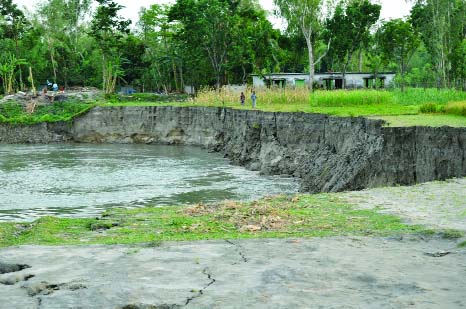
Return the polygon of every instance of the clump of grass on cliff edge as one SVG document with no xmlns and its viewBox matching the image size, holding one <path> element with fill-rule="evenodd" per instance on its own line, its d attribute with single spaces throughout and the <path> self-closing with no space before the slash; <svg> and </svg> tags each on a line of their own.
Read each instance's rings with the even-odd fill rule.
<svg viewBox="0 0 466 309">
<path fill-rule="evenodd" d="M 422 227 L 403 224 L 398 217 L 378 213 L 374 210 L 357 210 L 335 195 L 329 194 L 319 194 L 317 195 L 299 195 L 292 197 L 283 196 L 269 197 L 253 202 L 241 202 L 227 201 L 211 205 L 197 205 L 189 207 L 160 207 L 133 209 L 113 209 L 103 214 L 101 218 L 74 219 L 66 218 L 45 217 L 31 223 L 0 223 L 0 247 L 31 244 L 44 245 L 89 244 L 119 244 L 150 243 L 167 241 L 246 238 L 314 237 L 349 235 L 376 236 L 384 236 L 426 232 Z"/>
<path fill-rule="evenodd" d="M 0 105 L 0 123 L 23 124 L 32 124 L 46 122 L 68 121 L 90 110 L 95 105 L 89 104 L 66 102 L 56 102 L 46 105 L 37 106 L 33 113 L 28 113 L 22 105 L 18 103 L 5 103 Z"/>
</svg>

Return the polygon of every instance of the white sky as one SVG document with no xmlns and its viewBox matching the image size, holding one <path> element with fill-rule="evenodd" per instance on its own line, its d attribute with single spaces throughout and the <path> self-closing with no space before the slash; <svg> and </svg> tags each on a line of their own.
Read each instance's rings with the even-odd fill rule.
<svg viewBox="0 0 466 309">
<path fill-rule="evenodd" d="M 411 5 L 406 3 L 406 0 L 378 0 L 382 5 L 381 18 L 387 20 L 393 18 L 400 18 L 408 15 L 411 7 Z M 155 3 L 173 3 L 175 0 L 115 0 L 117 2 L 126 7 L 126 8 L 121 11 L 121 15 L 132 20 L 133 26 L 138 20 L 138 12 L 142 6 L 147 7 Z M 33 11 L 35 5 L 41 1 L 39 0 L 14 0 L 13 2 L 17 4 L 21 7 L 25 6 L 28 10 Z M 264 9 L 268 10 L 270 13 L 273 9 L 273 0 L 259 0 Z M 269 18 L 276 26 L 280 22 L 273 18 Z"/>
</svg>

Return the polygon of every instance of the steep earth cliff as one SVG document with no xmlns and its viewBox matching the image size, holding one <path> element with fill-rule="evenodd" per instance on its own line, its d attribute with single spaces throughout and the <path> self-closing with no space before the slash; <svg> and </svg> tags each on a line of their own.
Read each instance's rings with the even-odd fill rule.
<svg viewBox="0 0 466 309">
<path fill-rule="evenodd" d="M 25 126 L 0 125 L 0 143 L 39 143 L 60 142 L 169 144 L 202 146 L 212 151 L 221 152 L 234 163 L 268 174 L 286 174 L 301 178 L 303 192 L 329 192 L 399 184 L 405 185 L 454 177 L 466 176 L 466 128 L 443 128 L 420 127 L 394 128 L 384 127 L 382 121 L 359 118 L 339 118 L 316 114 L 294 113 L 279 113 L 198 107 L 98 107 L 69 123 L 56 123 Z"/>
</svg>

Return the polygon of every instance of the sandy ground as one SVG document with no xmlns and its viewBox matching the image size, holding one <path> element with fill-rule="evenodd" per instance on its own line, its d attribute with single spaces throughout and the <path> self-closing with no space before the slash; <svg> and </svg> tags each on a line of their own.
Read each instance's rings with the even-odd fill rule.
<svg viewBox="0 0 466 309">
<path fill-rule="evenodd" d="M 323 239 L 218 241 L 190 243 L 167 243 L 155 248 L 115 246 L 55 247 L 42 247 L 34 246 L 4 249 L 0 252 L 2 262 L 26 264 L 32 267 L 16 272 L 0 275 L 0 280 L 11 285 L 0 285 L 0 308 L 125 308 L 177 308 L 181 307 L 200 308 L 443 308 L 466 308 L 466 249 L 458 249 L 455 243 L 442 240 L 359 238 L 327 238 Z"/>
<path fill-rule="evenodd" d="M 380 212 L 394 214 L 404 219 L 407 223 L 414 224 L 419 224 L 434 228 L 449 229 L 454 229 L 466 231 L 466 178 L 455 179 L 444 182 L 436 182 L 426 183 L 408 187 L 396 187 L 372 189 L 361 191 L 348 192 L 341 194 L 350 202 L 357 205 L 360 208 L 375 208 L 380 209 Z"/>
</svg>

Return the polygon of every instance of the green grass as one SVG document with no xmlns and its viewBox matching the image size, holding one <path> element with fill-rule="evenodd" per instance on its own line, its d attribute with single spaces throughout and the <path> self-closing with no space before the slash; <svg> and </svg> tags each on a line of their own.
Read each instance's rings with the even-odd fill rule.
<svg viewBox="0 0 466 309">
<path fill-rule="evenodd" d="M 462 116 L 466 117 L 466 101 L 462 101 L 464 102 L 451 102 L 445 105 L 444 110 L 445 113 L 448 114 Z"/>
<path fill-rule="evenodd" d="M 284 196 L 263 199 L 253 202 L 242 203 L 230 201 L 208 206 L 200 205 L 188 207 L 157 207 L 126 210 L 122 209 L 111 209 L 100 218 L 77 219 L 49 217 L 42 218 L 32 223 L 0 223 L 0 247 L 31 244 L 45 245 L 108 244 L 158 243 L 166 241 L 245 238 L 317 237 L 351 235 L 374 236 L 385 236 L 428 232 L 423 227 L 403 224 L 398 217 L 378 213 L 374 210 L 357 210 L 334 195 L 328 194 L 299 195 L 292 198 Z"/>
<path fill-rule="evenodd" d="M 386 120 L 390 126 L 441 126 L 466 127 L 466 92 L 451 90 L 423 89 L 390 90 L 317 91 L 310 95 L 306 89 L 291 90 L 287 89 L 258 89 L 258 109 L 263 111 L 276 112 L 295 112 L 318 113 L 341 117 L 372 117 Z M 187 96 L 163 96 L 151 94 L 137 94 L 127 97 L 117 96 L 94 104 L 101 106 L 193 106 L 224 107 L 238 109 L 251 109 L 250 99 L 244 107 L 240 105 L 237 93 L 224 90 L 220 92 L 206 90 L 200 92 L 197 98 L 186 100 Z M 4 122 L 20 124 L 31 124 L 41 122 L 66 121 L 89 110 L 94 105 L 71 103 L 56 103 L 49 106 L 39 107 L 35 113 L 30 115 L 14 106 L 5 104 L 0 107 L 0 122 Z M 160 101 L 168 98 L 173 98 L 168 101 Z"/>
<path fill-rule="evenodd" d="M 462 116 L 443 114 L 421 114 L 417 115 L 379 116 L 372 116 L 369 118 L 376 119 L 382 119 L 386 121 L 388 126 L 393 127 L 399 127 L 422 126 L 439 127 L 443 126 L 458 127 L 466 127 L 466 117 Z"/>
<path fill-rule="evenodd" d="M 189 99 L 189 95 L 185 94 L 175 94 L 163 95 L 152 93 L 137 93 L 130 95 L 120 95 L 116 94 L 111 96 L 108 96 L 106 100 L 111 103 L 117 104 L 121 102 L 150 102 L 154 103 L 169 102 L 181 102 L 185 101 Z"/>
<path fill-rule="evenodd" d="M 38 106 L 33 113 L 27 113 L 23 106 L 17 103 L 7 103 L 0 105 L 0 123 L 23 124 L 34 124 L 44 122 L 68 121 L 90 110 L 90 109 L 96 105 L 89 104 L 66 102 L 57 102 L 42 106 Z"/>
</svg>

